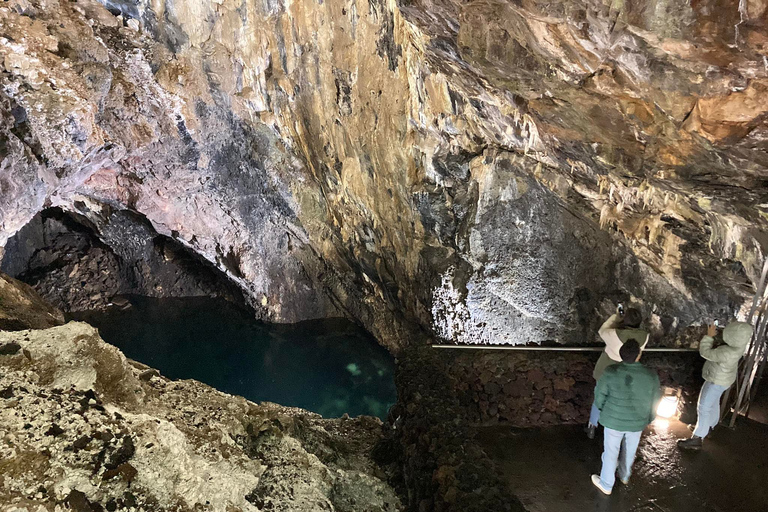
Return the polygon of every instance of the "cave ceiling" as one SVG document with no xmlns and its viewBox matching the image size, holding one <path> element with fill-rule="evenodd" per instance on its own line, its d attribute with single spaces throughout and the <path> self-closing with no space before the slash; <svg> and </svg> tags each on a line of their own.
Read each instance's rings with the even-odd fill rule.
<svg viewBox="0 0 768 512">
<path fill-rule="evenodd" d="M 620 300 L 640 305 L 654 333 L 669 342 L 685 342 L 691 326 L 709 317 L 736 314 L 754 291 L 767 245 L 768 113 L 768 1 L 521 1 L 395 0 L 255 1 L 153 0 L 103 1 L 11 0 L 0 5 L 0 247 L 40 210 L 54 205 L 84 215 L 103 227 L 118 210 L 144 215 L 157 232 L 171 237 L 213 262 L 245 290 L 263 319 L 284 322 L 344 314 L 358 320 L 393 349 L 422 333 L 460 342 L 590 342 L 601 317 Z"/>
</svg>

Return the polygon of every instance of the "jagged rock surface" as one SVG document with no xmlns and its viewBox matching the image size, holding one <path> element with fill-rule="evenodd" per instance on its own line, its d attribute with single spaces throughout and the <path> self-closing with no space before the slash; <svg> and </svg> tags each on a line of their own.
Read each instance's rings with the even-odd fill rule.
<svg viewBox="0 0 768 512">
<path fill-rule="evenodd" d="M 6 256 L 0 264 L 0 270 L 15 276 L 34 287 L 47 302 L 68 313 L 103 308 L 131 294 L 158 297 L 219 296 L 243 304 L 243 298 L 239 288 L 209 262 L 199 257 L 171 239 L 158 234 L 150 227 L 124 210 L 113 211 L 103 225 L 91 227 L 79 216 L 51 208 L 36 216 L 6 244 Z"/>
<path fill-rule="evenodd" d="M 45 302 L 32 287 L 0 272 L 0 331 L 16 331 L 28 329 L 42 329 L 64 324 L 64 316 L 61 311 Z"/>
<path fill-rule="evenodd" d="M 345 313 L 359 320 L 394 350 L 419 331 L 462 342 L 591 342 L 599 320 L 618 301 L 635 301 L 642 307 L 657 338 L 686 341 L 686 328 L 704 317 L 737 313 L 759 275 L 766 242 L 765 84 L 768 80 L 764 2 L 721 5 L 718 1 L 562 2 L 462 2 L 449 0 L 284 2 L 245 3 L 226 0 L 108 1 L 109 10 L 94 1 L 14 0 L 2 5 L 2 132 L 4 136 L 0 244 L 48 204 L 99 219 L 104 205 L 145 215 L 157 232 L 175 238 L 228 272 L 246 291 L 265 319 L 287 321 Z"/>
<path fill-rule="evenodd" d="M 59 510 L 63 506 L 79 511 L 128 509 L 132 510 L 291 511 L 396 511 L 401 502 L 369 455 L 381 436 L 381 421 L 374 418 L 324 420 L 312 412 L 265 403 L 259 405 L 217 391 L 196 381 L 169 381 L 148 367 L 128 361 L 118 349 L 103 342 L 93 327 L 75 322 L 44 330 L 0 334 L 0 346 L 16 345 L 17 351 L 0 354 L 0 508 L 11 510 Z"/>
</svg>

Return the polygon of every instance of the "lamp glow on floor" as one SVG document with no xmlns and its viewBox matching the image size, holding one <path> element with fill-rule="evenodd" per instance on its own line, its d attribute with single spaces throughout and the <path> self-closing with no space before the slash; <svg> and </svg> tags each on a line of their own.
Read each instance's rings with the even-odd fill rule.
<svg viewBox="0 0 768 512">
<path fill-rule="evenodd" d="M 676 415 L 678 407 L 678 397 L 673 395 L 668 395 L 663 397 L 659 404 L 657 408 L 657 416 L 663 418 L 671 418 Z"/>
</svg>

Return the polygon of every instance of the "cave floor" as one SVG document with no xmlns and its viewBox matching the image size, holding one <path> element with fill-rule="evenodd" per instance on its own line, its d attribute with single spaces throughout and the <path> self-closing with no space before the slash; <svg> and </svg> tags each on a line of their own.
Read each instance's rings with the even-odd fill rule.
<svg viewBox="0 0 768 512">
<path fill-rule="evenodd" d="M 494 460 L 513 494 L 517 495 L 530 512 L 582 512 L 591 511 L 614 512 L 747 512 L 768 510 L 768 488 L 764 485 L 768 478 L 768 425 L 740 418 L 733 430 L 720 425 L 707 439 L 705 448 L 699 452 L 680 452 L 675 445 L 678 439 L 691 436 L 686 424 L 676 421 L 657 421 L 646 429 L 639 448 L 630 486 L 623 486 L 618 479 L 611 496 L 605 496 L 592 486 L 589 475 L 600 471 L 602 447 L 602 427 L 593 441 L 588 440 L 581 426 L 569 425 L 544 428 L 516 429 L 499 426 L 480 428 L 479 439 L 486 451 Z"/>
</svg>

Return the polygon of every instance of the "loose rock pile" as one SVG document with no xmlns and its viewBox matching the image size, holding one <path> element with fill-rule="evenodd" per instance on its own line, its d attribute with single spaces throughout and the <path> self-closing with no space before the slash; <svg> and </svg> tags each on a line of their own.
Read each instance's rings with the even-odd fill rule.
<svg viewBox="0 0 768 512">
<path fill-rule="evenodd" d="M 79 512 L 129 510 L 293 511 L 297 510 L 358 511 L 396 511 L 401 502 L 369 454 L 380 437 L 381 421 L 371 418 L 326 420 L 306 411 L 266 403 L 259 405 L 217 391 L 196 381 L 170 382 L 153 370 L 127 360 L 118 349 L 103 342 L 93 328 L 80 322 L 44 330 L 0 334 L 0 376 L 0 503 L 13 509 L 40 510 L 63 506 Z"/>
</svg>

